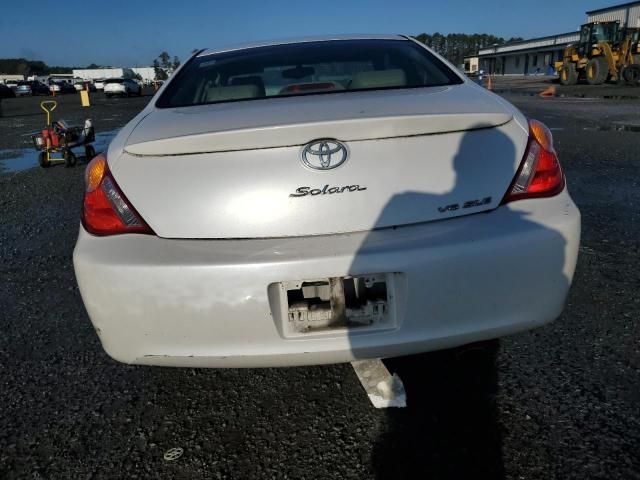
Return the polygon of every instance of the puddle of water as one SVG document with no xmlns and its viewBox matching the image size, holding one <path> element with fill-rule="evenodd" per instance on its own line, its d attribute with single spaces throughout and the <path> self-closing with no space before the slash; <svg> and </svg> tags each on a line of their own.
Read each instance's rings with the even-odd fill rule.
<svg viewBox="0 0 640 480">
<path fill-rule="evenodd" d="M 33 148 L 27 148 L 23 149 L 8 149 L 0 150 L 0 173 L 11 173 L 24 170 L 31 168 L 38 167 L 38 152 Z M 118 133 L 119 129 L 96 133 L 96 138 L 93 145 L 97 153 L 106 150 L 109 144 L 114 137 Z M 78 156 L 79 160 L 84 161 L 84 148 L 83 146 L 72 149 Z"/>
<path fill-rule="evenodd" d="M 33 149 L 22 149 L 20 150 L 0 150 L 0 173 L 9 173 L 24 170 L 38 165 L 37 156 L 37 152 Z"/>
</svg>

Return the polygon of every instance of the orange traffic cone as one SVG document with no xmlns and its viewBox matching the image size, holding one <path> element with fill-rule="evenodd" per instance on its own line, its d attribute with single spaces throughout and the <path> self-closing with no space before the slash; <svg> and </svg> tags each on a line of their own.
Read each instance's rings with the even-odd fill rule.
<svg viewBox="0 0 640 480">
<path fill-rule="evenodd" d="M 552 85 L 548 87 L 539 94 L 540 97 L 554 97 L 556 94 L 556 87 Z"/>
<path fill-rule="evenodd" d="M 492 76 L 490 75 L 488 75 L 487 88 L 489 91 L 493 90 Z"/>
</svg>

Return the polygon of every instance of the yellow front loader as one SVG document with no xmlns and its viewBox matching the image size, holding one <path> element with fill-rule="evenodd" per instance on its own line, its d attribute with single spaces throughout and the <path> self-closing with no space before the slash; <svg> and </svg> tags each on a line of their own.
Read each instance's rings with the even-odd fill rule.
<svg viewBox="0 0 640 480">
<path fill-rule="evenodd" d="M 640 85 L 640 60 L 639 29 L 621 29 L 618 22 L 594 22 L 581 26 L 580 40 L 578 44 L 568 46 L 564 51 L 563 60 L 555 64 L 562 85 L 574 85 L 581 79 L 585 79 L 590 85 L 598 85 L 610 80 L 636 85 Z"/>
</svg>

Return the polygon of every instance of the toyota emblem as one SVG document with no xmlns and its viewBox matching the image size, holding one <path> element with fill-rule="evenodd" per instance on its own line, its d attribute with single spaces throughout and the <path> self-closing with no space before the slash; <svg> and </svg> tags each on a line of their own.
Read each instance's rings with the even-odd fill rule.
<svg viewBox="0 0 640 480">
<path fill-rule="evenodd" d="M 346 146 L 337 140 L 329 139 L 323 139 L 311 142 L 304 146 L 301 157 L 304 165 L 315 170 L 328 170 L 336 168 L 343 164 L 348 159 L 348 152 Z"/>
</svg>

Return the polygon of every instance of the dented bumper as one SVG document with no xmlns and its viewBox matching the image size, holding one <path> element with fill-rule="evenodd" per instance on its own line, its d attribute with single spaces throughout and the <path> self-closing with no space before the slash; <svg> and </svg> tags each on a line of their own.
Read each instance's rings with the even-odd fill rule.
<svg viewBox="0 0 640 480">
<path fill-rule="evenodd" d="M 554 198 L 518 201 L 490 212 L 444 221 L 369 232 L 325 236 L 251 240 L 177 240 L 141 235 L 93 237 L 81 228 L 74 254 L 74 265 L 83 301 L 105 349 L 114 359 L 127 363 L 197 367 L 262 367 L 344 362 L 356 359 L 396 356 L 451 347 L 525 330 L 555 319 L 561 312 L 573 276 L 580 237 L 580 215 L 566 191 Z M 297 328 L 291 324 L 291 309 L 300 308 L 299 303 L 287 300 L 285 292 L 301 280 L 374 275 L 384 278 L 387 299 L 378 296 L 362 302 L 362 313 L 351 314 L 375 318 L 374 327 L 328 323 L 321 328 Z M 389 310 L 383 322 L 371 309 L 384 303 Z"/>
</svg>

